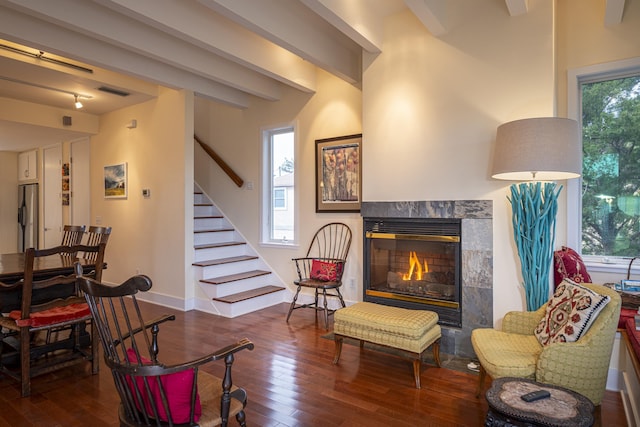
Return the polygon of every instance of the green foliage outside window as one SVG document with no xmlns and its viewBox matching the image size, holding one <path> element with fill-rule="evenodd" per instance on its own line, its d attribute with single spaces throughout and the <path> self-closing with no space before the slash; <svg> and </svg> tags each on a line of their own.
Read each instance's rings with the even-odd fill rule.
<svg viewBox="0 0 640 427">
<path fill-rule="evenodd" d="M 587 255 L 630 257 L 640 255 L 640 76 L 630 77 L 585 84 L 582 85 L 583 167 L 582 210 L 582 254 Z"/>
</svg>

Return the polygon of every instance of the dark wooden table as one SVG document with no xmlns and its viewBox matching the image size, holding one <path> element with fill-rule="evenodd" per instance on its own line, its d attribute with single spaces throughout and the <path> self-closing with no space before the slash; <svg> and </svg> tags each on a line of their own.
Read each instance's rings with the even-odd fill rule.
<svg viewBox="0 0 640 427">
<path fill-rule="evenodd" d="M 594 406 L 590 400 L 575 392 L 561 387 L 539 383 L 529 379 L 504 377 L 493 380 L 491 388 L 485 393 L 489 408 L 485 422 L 485 426 L 498 426 L 502 427 L 513 426 L 573 426 L 577 427 L 592 426 L 594 421 L 593 414 Z M 520 396 L 527 393 L 542 389 L 549 391 L 551 395 L 549 398 L 531 402 L 524 402 Z"/>
<path fill-rule="evenodd" d="M 79 261 L 83 268 L 83 273 L 88 273 L 92 271 L 95 265 L 93 261 L 89 261 L 69 256 L 54 255 L 46 257 L 36 258 L 34 261 L 34 279 L 41 279 L 62 274 L 67 275 L 73 273 L 75 261 Z M 24 272 L 24 253 L 12 253 L 8 254 L 0 254 L 0 282 L 8 285 L 18 282 L 23 278 Z M 17 287 L 12 289 L 3 289 L 0 286 L 0 312 L 5 313 L 13 310 L 20 309 L 21 293 L 21 287 Z M 68 295 L 74 291 L 74 284 L 72 284 L 65 288 L 61 287 L 56 290 L 62 293 Z M 41 294 L 37 299 L 46 300 L 51 299 L 52 295 Z"/>
</svg>

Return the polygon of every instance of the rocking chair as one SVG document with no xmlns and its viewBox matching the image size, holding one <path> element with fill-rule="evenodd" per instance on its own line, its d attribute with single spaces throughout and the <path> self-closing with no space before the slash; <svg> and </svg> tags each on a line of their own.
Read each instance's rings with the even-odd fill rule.
<svg viewBox="0 0 640 427">
<path fill-rule="evenodd" d="M 234 416 L 241 426 L 245 426 L 245 415 L 244 410 L 247 400 L 246 392 L 242 389 L 232 385 L 231 371 L 235 353 L 245 349 L 253 350 L 254 344 L 246 338 L 193 361 L 167 366 L 158 360 L 159 347 L 158 342 L 159 325 L 169 320 L 175 320 L 175 315 L 165 315 L 145 323 L 135 294 L 150 290 L 152 283 L 148 276 L 140 275 L 131 277 L 119 286 L 107 286 L 84 276 L 76 265 L 77 284 L 84 293 L 101 340 L 106 364 L 111 369 L 115 385 L 120 397 L 119 416 L 121 426 L 194 426 L 199 425 L 206 426 L 227 425 L 229 417 Z M 224 379 L 218 378 L 200 369 L 205 363 L 224 359 L 225 367 Z"/>
</svg>

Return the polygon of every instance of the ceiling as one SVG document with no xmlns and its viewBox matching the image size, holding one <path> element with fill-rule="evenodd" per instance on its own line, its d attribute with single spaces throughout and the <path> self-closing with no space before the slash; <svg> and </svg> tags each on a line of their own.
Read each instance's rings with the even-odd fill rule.
<svg viewBox="0 0 640 427">
<path fill-rule="evenodd" d="M 177 89 L 189 89 L 199 96 L 239 108 L 247 108 L 253 96 L 274 102 L 280 98 L 283 85 L 309 93 L 314 93 L 317 68 L 323 69 L 357 86 L 361 83 L 363 53 L 378 54 L 382 51 L 384 17 L 410 9 L 434 36 L 447 34 L 446 0 L 73 0 L 0 0 L 0 108 L 13 109 L 15 99 L 77 114 L 99 115 L 150 99 L 157 95 L 159 85 Z M 84 135 L 62 126 L 48 127 L 11 120 L 11 113 L 0 109 L 0 150 L 21 151 L 34 147 L 75 139 Z M 528 0 L 484 0 L 503 4 L 511 16 L 527 13 Z M 73 110 L 74 94 L 78 94 L 84 106 L 80 113 Z M 129 96 L 120 96 L 98 90 L 102 86 L 126 92 Z"/>
</svg>

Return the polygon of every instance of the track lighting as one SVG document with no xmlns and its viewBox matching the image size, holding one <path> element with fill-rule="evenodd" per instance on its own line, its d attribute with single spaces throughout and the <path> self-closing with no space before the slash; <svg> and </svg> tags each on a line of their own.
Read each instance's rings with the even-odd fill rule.
<svg viewBox="0 0 640 427">
<path fill-rule="evenodd" d="M 76 94 L 74 94 L 75 103 L 75 107 L 76 109 L 80 109 L 83 108 L 83 104 L 78 100 L 78 95 Z"/>
</svg>

